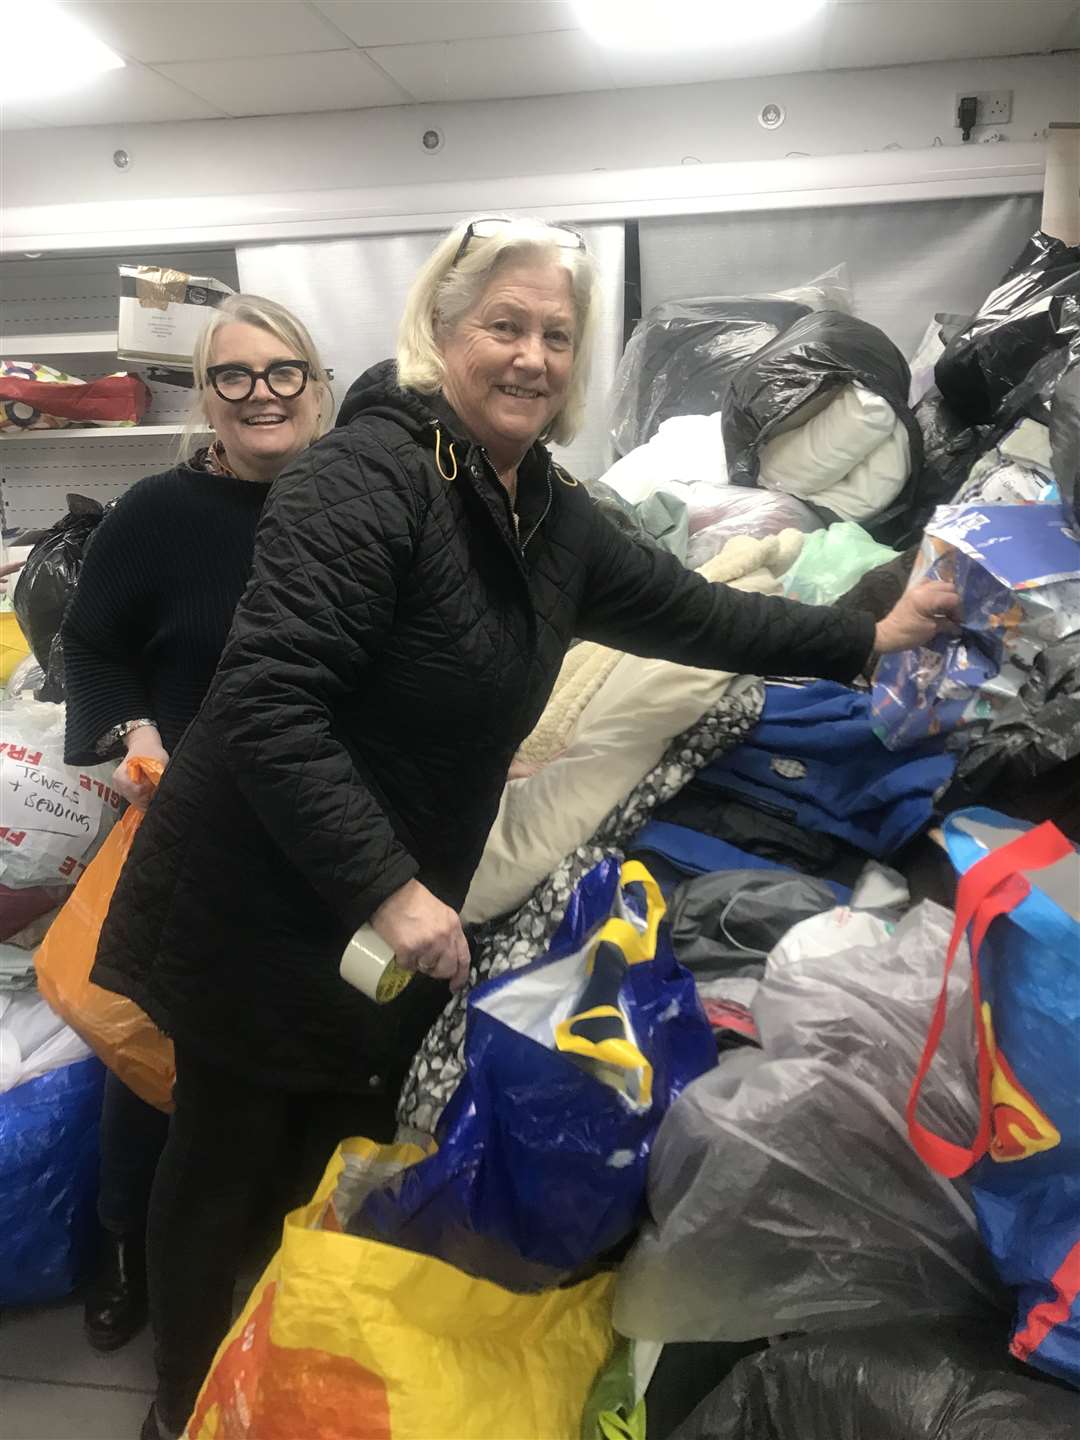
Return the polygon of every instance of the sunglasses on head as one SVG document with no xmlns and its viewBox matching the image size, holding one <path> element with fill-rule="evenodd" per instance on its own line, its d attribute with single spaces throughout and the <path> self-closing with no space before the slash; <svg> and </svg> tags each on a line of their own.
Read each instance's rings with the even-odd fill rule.
<svg viewBox="0 0 1080 1440">
<path fill-rule="evenodd" d="M 261 378 L 273 395 L 281 399 L 293 399 L 302 394 L 308 382 L 311 368 L 309 362 L 300 360 L 281 360 L 273 363 L 259 372 L 244 364 L 228 362 L 207 367 L 207 379 L 219 397 L 230 403 L 239 403 L 248 399 L 254 392 L 257 383 Z"/>
<path fill-rule="evenodd" d="M 469 222 L 451 265 L 451 269 L 458 263 L 467 250 L 469 245 L 474 238 L 486 239 L 493 238 L 506 226 L 515 223 L 507 217 L 485 217 Z M 586 246 L 585 240 L 581 233 L 571 227 L 559 224 L 546 224 L 546 229 L 550 231 L 553 242 L 562 248 L 584 250 Z"/>
</svg>

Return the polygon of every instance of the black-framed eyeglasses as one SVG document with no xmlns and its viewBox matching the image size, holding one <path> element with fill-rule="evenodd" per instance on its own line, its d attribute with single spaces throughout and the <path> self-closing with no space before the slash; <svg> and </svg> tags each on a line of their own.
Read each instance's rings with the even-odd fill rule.
<svg viewBox="0 0 1080 1440">
<path fill-rule="evenodd" d="M 450 268 L 454 268 L 466 252 L 473 238 L 492 239 L 503 227 L 515 223 L 509 217 L 483 217 L 471 221 L 467 226 Z M 583 250 L 587 247 L 584 236 L 578 231 L 569 226 L 545 222 L 545 228 L 551 232 L 553 242 L 562 248 Z"/>
<path fill-rule="evenodd" d="M 273 363 L 261 371 L 256 371 L 250 366 L 228 362 L 207 367 L 207 378 L 219 397 L 230 403 L 239 403 L 248 399 L 253 394 L 258 380 L 263 380 L 272 394 L 280 399 L 294 399 L 304 392 L 310 376 L 310 362 L 301 360 L 281 360 Z"/>
</svg>

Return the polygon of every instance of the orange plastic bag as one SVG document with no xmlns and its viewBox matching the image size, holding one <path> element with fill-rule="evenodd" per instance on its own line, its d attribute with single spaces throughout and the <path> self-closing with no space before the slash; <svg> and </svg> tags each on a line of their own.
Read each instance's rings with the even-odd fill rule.
<svg viewBox="0 0 1080 1440">
<path fill-rule="evenodd" d="M 131 807 L 116 825 L 57 916 L 35 956 L 38 986 L 48 1005 L 70 1025 L 121 1080 L 142 1099 L 164 1111 L 171 1111 L 175 1068 L 173 1045 L 133 1001 L 93 984 L 89 978 L 110 902 L 142 817 L 142 812 Z M 132 756 L 127 763 L 131 775 L 157 786 L 165 767 L 159 762 Z"/>
</svg>

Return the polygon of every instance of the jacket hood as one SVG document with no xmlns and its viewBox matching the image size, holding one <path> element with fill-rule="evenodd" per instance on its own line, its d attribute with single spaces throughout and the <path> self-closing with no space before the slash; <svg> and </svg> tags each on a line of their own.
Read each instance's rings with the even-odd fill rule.
<svg viewBox="0 0 1080 1440">
<path fill-rule="evenodd" d="M 416 435 L 431 431 L 434 422 L 441 422 L 451 433 L 464 437 L 466 429 L 440 394 L 428 395 L 400 387 L 397 382 L 397 368 L 394 359 L 387 359 L 369 368 L 352 383 L 341 406 L 336 422 L 338 426 L 347 425 L 359 418 L 378 417 L 392 419 Z"/>
<path fill-rule="evenodd" d="M 388 359 L 371 367 L 355 380 L 347 392 L 336 421 L 337 426 L 347 425 L 357 420 L 378 417 L 391 420 L 408 430 L 418 442 L 430 447 L 436 430 L 441 426 L 449 436 L 462 444 L 463 450 L 476 444 L 462 421 L 441 393 L 428 395 L 398 386 L 396 361 Z M 526 454 L 529 464 L 547 472 L 551 456 L 541 441 L 535 441 Z"/>
</svg>

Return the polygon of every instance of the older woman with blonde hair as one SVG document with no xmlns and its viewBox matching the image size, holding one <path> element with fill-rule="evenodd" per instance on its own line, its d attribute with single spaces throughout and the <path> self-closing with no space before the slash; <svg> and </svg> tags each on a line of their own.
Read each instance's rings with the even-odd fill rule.
<svg viewBox="0 0 1080 1440">
<path fill-rule="evenodd" d="M 458 916 L 515 750 L 537 721 L 573 636 L 700 667 L 855 677 L 871 653 L 927 640 L 956 598 L 945 585 L 916 590 L 876 630 L 872 620 L 713 587 L 668 555 L 617 530 L 542 444 L 569 439 L 581 417 L 594 312 L 594 272 L 581 235 L 564 227 L 495 216 L 461 225 L 442 241 L 416 280 L 402 323 L 397 360 L 376 366 L 352 385 L 335 430 L 298 458 L 274 488 L 259 531 L 252 577 L 206 705 L 179 748 L 140 834 L 102 936 L 94 980 L 139 1001 L 177 1042 L 176 1114 L 155 1190 L 151 1228 L 151 1299 L 158 1341 L 159 1391 L 147 1434 L 179 1431 L 228 1319 L 240 1213 L 266 1179 L 266 1158 L 291 1106 L 313 1107 L 327 1118 L 324 1153 L 347 1132 L 389 1136 L 402 1073 L 441 999 L 436 979 L 463 984 L 470 955 Z M 342 981 L 337 963 L 350 933 L 368 922 L 419 979 L 381 1009 Z"/>
<path fill-rule="evenodd" d="M 250 571 L 256 527 L 273 478 L 332 423 L 333 401 L 319 355 L 305 326 L 285 308 L 260 296 L 232 295 L 208 318 L 193 355 L 195 403 L 176 466 L 130 489 L 96 531 L 63 626 L 66 679 L 66 759 L 77 766 L 122 756 L 113 782 L 132 804 L 145 809 L 150 793 L 127 774 L 127 756 L 142 755 L 165 762 L 203 702 Z M 102 1231 L 99 1262 L 85 1304 L 85 1333 L 95 1349 L 116 1350 L 140 1328 L 146 1319 L 145 1239 L 150 1188 L 168 1128 L 168 1117 L 142 1101 L 110 1073 L 102 1116 L 99 1215 Z"/>
</svg>

